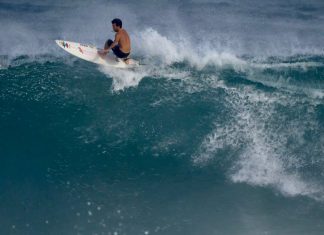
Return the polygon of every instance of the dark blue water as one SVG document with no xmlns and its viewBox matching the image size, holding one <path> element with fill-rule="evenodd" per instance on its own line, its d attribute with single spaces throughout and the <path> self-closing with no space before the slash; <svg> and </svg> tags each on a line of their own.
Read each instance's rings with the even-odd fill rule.
<svg viewBox="0 0 324 235">
<path fill-rule="evenodd" d="M 0 3 L 0 26 L 3 32 L 0 41 L 0 234 L 198 234 L 202 235 L 221 234 L 324 234 L 324 45 L 323 17 L 324 5 L 321 1 L 302 2 L 298 1 L 187 1 L 141 1 L 137 2 L 93 1 L 80 2 L 42 1 L 11 1 Z M 54 39 L 63 39 L 100 45 L 111 36 L 110 20 L 117 16 L 122 18 L 133 42 L 133 57 L 145 64 L 136 70 L 123 70 L 104 68 L 72 57 L 55 45 Z"/>
</svg>

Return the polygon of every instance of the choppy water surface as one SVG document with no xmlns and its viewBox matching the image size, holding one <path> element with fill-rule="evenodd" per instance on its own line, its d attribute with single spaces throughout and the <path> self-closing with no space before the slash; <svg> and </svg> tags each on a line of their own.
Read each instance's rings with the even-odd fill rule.
<svg viewBox="0 0 324 235">
<path fill-rule="evenodd" d="M 324 5 L 321 1 L 289 1 L 284 3 L 280 1 L 142 1 L 137 2 L 117 1 L 68 2 L 54 1 L 20 1 L 0 3 L 0 26 L 5 33 L 0 37 L 0 224 L 0 234 L 256 234 L 323 234 L 324 228 L 324 86 L 323 19 Z M 109 21 L 117 16 L 123 19 L 125 28 L 130 32 L 133 44 L 133 57 L 140 60 L 143 66 L 134 70 L 122 70 L 99 67 L 71 56 L 56 46 L 53 40 L 58 38 L 100 45 L 112 34 Z"/>
</svg>

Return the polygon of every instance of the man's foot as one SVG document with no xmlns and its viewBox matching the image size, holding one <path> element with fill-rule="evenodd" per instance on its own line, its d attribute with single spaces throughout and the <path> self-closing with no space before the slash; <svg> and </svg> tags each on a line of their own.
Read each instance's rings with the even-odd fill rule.
<svg viewBox="0 0 324 235">
<path fill-rule="evenodd" d="M 129 64 L 130 60 L 130 58 L 128 57 L 122 60 L 127 64 Z"/>
</svg>

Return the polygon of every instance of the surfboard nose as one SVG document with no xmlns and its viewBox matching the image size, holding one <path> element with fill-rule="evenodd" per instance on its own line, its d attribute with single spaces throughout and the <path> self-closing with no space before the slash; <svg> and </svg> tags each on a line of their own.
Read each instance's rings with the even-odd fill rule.
<svg viewBox="0 0 324 235">
<path fill-rule="evenodd" d="M 64 49 L 67 48 L 69 48 L 71 43 L 67 41 L 61 40 L 55 40 L 56 44 L 60 47 Z"/>
<path fill-rule="evenodd" d="M 55 40 L 56 44 L 60 46 L 61 46 L 63 41 L 61 40 Z"/>
</svg>

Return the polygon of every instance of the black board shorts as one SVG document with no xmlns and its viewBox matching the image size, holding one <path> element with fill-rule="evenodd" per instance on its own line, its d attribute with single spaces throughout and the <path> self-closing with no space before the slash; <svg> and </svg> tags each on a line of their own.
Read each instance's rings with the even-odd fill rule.
<svg viewBox="0 0 324 235">
<path fill-rule="evenodd" d="M 130 53 L 125 53 L 121 51 L 119 45 L 114 46 L 116 47 L 111 48 L 114 53 L 116 57 L 120 58 L 125 59 L 129 56 Z M 108 47 L 114 42 L 110 39 L 109 38 L 106 42 L 106 46 L 108 46 Z"/>
</svg>

